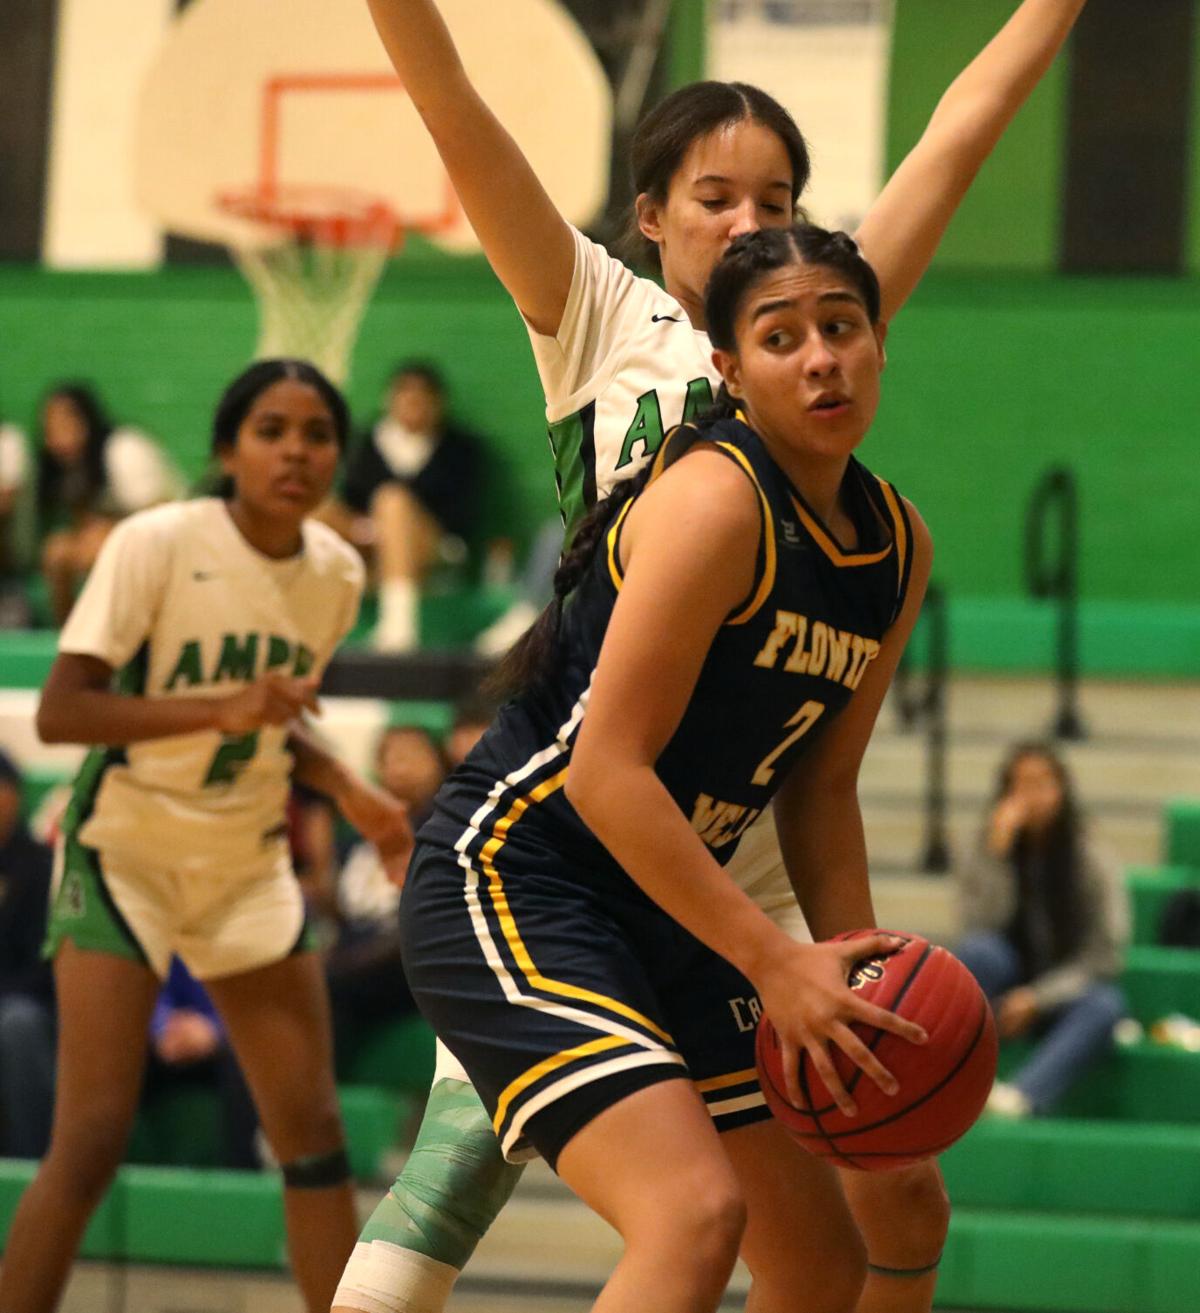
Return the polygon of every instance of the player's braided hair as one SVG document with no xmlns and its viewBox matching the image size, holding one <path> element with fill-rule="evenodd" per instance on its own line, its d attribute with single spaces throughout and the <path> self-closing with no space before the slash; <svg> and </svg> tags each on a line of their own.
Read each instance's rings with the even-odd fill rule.
<svg viewBox="0 0 1200 1313">
<path fill-rule="evenodd" d="M 877 276 L 852 237 L 843 232 L 829 230 L 807 223 L 798 223 L 787 228 L 758 230 L 735 238 L 716 266 L 706 287 L 705 306 L 707 328 L 712 345 L 733 353 L 737 348 L 735 329 L 738 312 L 747 294 L 768 274 L 797 262 L 833 269 L 844 276 L 861 295 L 872 325 L 879 321 L 881 310 L 881 293 Z"/>
</svg>

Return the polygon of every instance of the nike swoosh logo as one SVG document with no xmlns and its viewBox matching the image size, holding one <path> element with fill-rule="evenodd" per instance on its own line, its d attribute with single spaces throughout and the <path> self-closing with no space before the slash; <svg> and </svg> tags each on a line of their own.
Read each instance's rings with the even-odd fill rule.
<svg viewBox="0 0 1200 1313">
<path fill-rule="evenodd" d="M 667 322 L 677 323 L 684 322 L 679 318 L 674 316 L 654 314 L 652 317 L 652 323 Z"/>
</svg>

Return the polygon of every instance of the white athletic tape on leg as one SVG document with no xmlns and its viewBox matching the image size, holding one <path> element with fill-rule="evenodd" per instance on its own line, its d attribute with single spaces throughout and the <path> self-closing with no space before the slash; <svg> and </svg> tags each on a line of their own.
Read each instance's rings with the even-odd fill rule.
<svg viewBox="0 0 1200 1313">
<path fill-rule="evenodd" d="M 360 1313 L 443 1313 L 459 1270 L 416 1252 L 379 1240 L 370 1243 L 358 1242 L 345 1269 L 333 1302 L 334 1308 L 352 1309 Z"/>
<path fill-rule="evenodd" d="M 470 1085 L 470 1080 L 458 1059 L 453 1054 L 439 1039 L 435 1046 L 435 1071 L 432 1084 L 436 1085 L 440 1080 L 447 1079 L 457 1080 Z"/>
</svg>

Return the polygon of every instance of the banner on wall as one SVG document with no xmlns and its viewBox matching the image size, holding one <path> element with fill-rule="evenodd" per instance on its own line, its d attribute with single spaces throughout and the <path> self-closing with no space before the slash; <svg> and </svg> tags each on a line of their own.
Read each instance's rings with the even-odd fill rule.
<svg viewBox="0 0 1200 1313">
<path fill-rule="evenodd" d="M 807 139 L 814 163 L 812 181 L 803 202 L 815 221 L 853 232 L 880 190 L 884 172 L 886 141 L 886 110 L 893 0 L 716 0 L 710 46 L 710 73 L 717 79 L 750 82 L 773 94 L 792 114 Z"/>
</svg>

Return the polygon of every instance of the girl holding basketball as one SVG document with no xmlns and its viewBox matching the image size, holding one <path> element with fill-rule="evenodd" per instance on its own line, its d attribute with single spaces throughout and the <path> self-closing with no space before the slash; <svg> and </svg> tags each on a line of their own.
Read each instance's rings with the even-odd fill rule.
<svg viewBox="0 0 1200 1313">
<path fill-rule="evenodd" d="M 127 518 L 110 536 L 67 623 L 38 710 L 38 729 L 45 741 L 91 743 L 66 816 L 47 946 L 54 956 L 59 1012 L 58 1081 L 51 1149 L 17 1209 L 0 1274 L 0 1308 L 6 1313 L 49 1313 L 56 1305 L 81 1233 L 120 1161 L 138 1101 L 150 1015 L 173 954 L 202 980 L 222 1015 L 282 1172 L 292 1264 L 310 1313 L 327 1310 L 355 1233 L 352 1193 L 332 1070 L 328 1007 L 320 961 L 307 943 L 303 905 L 287 851 L 285 809 L 290 774 L 326 793 L 391 862 L 403 862 L 411 841 L 404 809 L 328 755 L 298 724 L 303 711 L 315 708 L 320 673 L 356 616 L 363 579 L 359 559 L 332 531 L 306 519 L 329 491 L 349 427 L 345 402 L 324 376 L 303 361 L 278 360 L 256 363 L 230 384 L 215 412 L 212 448 L 233 484 L 232 497 L 173 504 Z"/>
<path fill-rule="evenodd" d="M 850 237 L 801 224 L 739 237 L 713 272 L 705 316 L 733 412 L 674 431 L 654 464 L 586 516 L 556 579 L 556 601 L 508 660 L 517 695 L 439 796 L 419 843 L 400 908 L 406 972 L 418 1005 L 470 1074 L 510 1161 L 538 1153 L 625 1239 L 625 1252 L 596 1309 L 696 1313 L 718 1305 L 739 1247 L 755 1278 L 754 1309 L 850 1313 L 866 1276 L 857 1232 L 833 1171 L 790 1141 L 758 1096 L 751 1024 L 759 1000 L 781 1034 L 791 1097 L 801 1104 L 797 1055 L 803 1050 L 849 1117 L 856 1105 L 830 1059 L 835 1046 L 889 1095 L 897 1083 L 849 1024 L 863 1021 L 919 1043 L 925 1032 L 854 993 L 845 980 L 852 961 L 890 948 L 886 934 L 847 943 L 797 944 L 721 868 L 774 795 L 782 856 L 814 908 L 851 877 L 847 864 L 812 860 L 812 836 L 828 828 L 840 778 L 856 773 L 885 693 L 921 605 L 932 553 L 928 532 L 911 506 L 852 458 L 877 409 L 884 340 L 878 284 Z M 854 899 L 865 896 L 866 862 L 856 864 Z"/>
<path fill-rule="evenodd" d="M 594 501 L 653 457 L 670 427 L 703 411 L 718 380 L 705 327 L 702 291 L 721 252 L 741 233 L 790 223 L 810 170 L 803 138 L 783 108 L 755 88 L 702 82 L 673 94 L 644 120 L 632 146 L 638 233 L 661 266 L 663 285 L 637 276 L 564 222 L 518 148 L 470 85 L 432 0 L 368 0 L 396 69 L 428 127 L 484 250 L 526 319 L 544 386 L 564 522 L 573 530 Z M 486 1118 L 452 1057 L 439 1047 L 439 1067 L 421 1135 L 406 1169 L 365 1230 L 338 1307 L 376 1307 L 352 1300 L 360 1284 L 388 1309 L 408 1307 L 431 1313 L 443 1307 L 454 1279 L 515 1184 L 515 1171 L 503 1167 Z M 921 141 L 885 189 L 857 235 L 881 275 L 883 320 L 897 313 L 917 283 L 975 173 L 1063 43 L 1086 0 L 1024 0 L 1008 24 L 947 92 Z M 859 1313 L 924 1313 L 930 1306 L 949 1213 L 936 1167 L 926 1166 L 875 1180 L 845 1179 L 873 1264 Z M 748 832 L 733 866 L 734 877 L 792 934 L 806 933 L 768 818 Z M 847 780 L 823 846 L 814 844 L 812 861 L 866 862 L 853 780 Z M 814 933 L 825 935 L 873 921 L 868 892 L 852 881 L 807 907 Z"/>
</svg>

